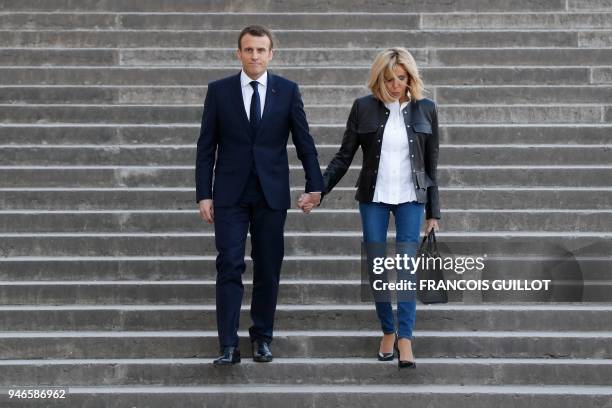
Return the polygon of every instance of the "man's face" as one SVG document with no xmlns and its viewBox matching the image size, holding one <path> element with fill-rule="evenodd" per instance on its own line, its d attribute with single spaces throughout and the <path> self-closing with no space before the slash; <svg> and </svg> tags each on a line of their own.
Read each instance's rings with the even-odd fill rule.
<svg viewBox="0 0 612 408">
<path fill-rule="evenodd" d="M 266 36 L 254 36 L 247 34 L 241 38 L 241 47 L 237 52 L 237 57 L 241 60 L 242 66 L 246 74 L 252 79 L 256 79 L 266 71 L 269 63 L 272 59 L 273 55 L 273 50 L 270 49 L 270 39 Z"/>
</svg>

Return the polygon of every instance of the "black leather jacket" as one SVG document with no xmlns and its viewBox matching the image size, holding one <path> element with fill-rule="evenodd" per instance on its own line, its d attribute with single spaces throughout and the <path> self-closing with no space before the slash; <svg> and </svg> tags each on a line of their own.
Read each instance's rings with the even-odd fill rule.
<svg viewBox="0 0 612 408">
<path fill-rule="evenodd" d="M 349 167 L 359 146 L 361 146 L 363 153 L 363 162 L 360 174 L 356 184 L 357 190 L 355 199 L 361 202 L 371 202 L 375 189 L 381 151 L 384 128 L 388 119 L 389 111 L 385 104 L 371 95 L 355 99 L 350 113 L 341 146 L 324 173 L 325 188 L 323 195 L 328 194 L 344 175 Z M 426 98 L 411 101 L 403 110 L 410 146 L 411 157 L 410 158 L 417 201 L 426 204 L 426 218 L 440 219 L 440 208 L 437 181 L 437 166 L 439 150 L 439 142 L 437 106 L 433 100 Z"/>
</svg>

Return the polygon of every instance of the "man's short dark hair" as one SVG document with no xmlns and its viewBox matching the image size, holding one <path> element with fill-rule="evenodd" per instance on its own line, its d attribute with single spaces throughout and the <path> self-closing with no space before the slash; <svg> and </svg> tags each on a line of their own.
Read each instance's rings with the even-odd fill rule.
<svg viewBox="0 0 612 408">
<path fill-rule="evenodd" d="M 267 36 L 270 41 L 270 49 L 273 49 L 273 38 L 272 34 L 270 30 L 263 26 L 257 25 L 252 25 L 244 28 L 241 32 L 238 39 L 238 49 L 241 49 L 241 40 L 244 35 L 249 34 L 253 36 L 260 37 Z"/>
</svg>

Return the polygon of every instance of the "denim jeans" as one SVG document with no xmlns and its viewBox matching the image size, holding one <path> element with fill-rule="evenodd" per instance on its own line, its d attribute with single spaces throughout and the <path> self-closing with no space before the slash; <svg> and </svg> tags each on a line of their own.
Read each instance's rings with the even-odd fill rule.
<svg viewBox="0 0 612 408">
<path fill-rule="evenodd" d="M 414 251 L 410 250 L 408 256 L 412 257 L 416 256 L 416 249 L 418 245 L 421 226 L 423 222 L 425 204 L 414 201 L 395 205 L 375 202 L 367 203 L 361 202 L 359 206 L 362 222 L 364 243 L 386 243 L 390 214 L 394 214 L 396 226 L 396 240 L 397 248 L 414 248 Z M 413 296 L 411 301 L 404 301 L 398 300 L 397 315 L 398 328 L 397 332 L 398 338 L 405 338 L 414 339 L 412 332 L 414 327 L 416 312 L 416 300 Z M 395 324 L 391 302 L 384 302 L 376 301 L 376 309 L 383 333 L 388 334 L 396 332 Z"/>
</svg>

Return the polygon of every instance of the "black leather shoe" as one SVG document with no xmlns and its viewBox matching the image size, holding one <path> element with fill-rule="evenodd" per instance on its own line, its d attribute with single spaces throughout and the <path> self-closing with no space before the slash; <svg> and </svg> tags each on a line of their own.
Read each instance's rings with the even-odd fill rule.
<svg viewBox="0 0 612 408">
<path fill-rule="evenodd" d="M 232 365 L 240 362 L 241 360 L 240 355 L 240 351 L 238 347 L 225 347 L 220 350 L 222 355 L 213 361 L 213 365 Z"/>
<path fill-rule="evenodd" d="M 274 359 L 268 342 L 257 340 L 252 343 L 253 360 L 256 362 L 270 362 Z"/>
</svg>

